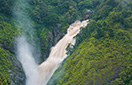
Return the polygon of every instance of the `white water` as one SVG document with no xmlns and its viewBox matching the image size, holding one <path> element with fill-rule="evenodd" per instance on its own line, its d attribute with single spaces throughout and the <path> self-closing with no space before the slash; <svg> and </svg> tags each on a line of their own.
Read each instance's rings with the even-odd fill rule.
<svg viewBox="0 0 132 85">
<path fill-rule="evenodd" d="M 24 71 L 26 75 L 26 79 L 27 77 L 26 81 L 26 85 L 38 85 L 36 81 L 38 78 L 38 65 L 36 64 L 32 54 L 33 54 L 32 50 L 33 52 L 33 47 L 26 41 L 25 37 L 21 36 L 22 37 L 18 37 L 16 40 L 17 44 L 17 52 L 16 52 L 18 60 L 20 61 L 23 67 Z"/>
<path fill-rule="evenodd" d="M 59 65 L 67 56 L 66 52 L 67 53 L 66 49 L 69 44 L 75 45 L 75 39 L 74 37 L 80 32 L 80 28 L 83 27 L 83 28 L 87 26 L 88 22 L 88 20 L 86 20 L 82 22 L 78 21 L 74 22 L 76 23 L 71 24 L 67 30 L 67 34 L 53 47 L 52 48 L 49 56 L 47 60 L 42 63 L 41 65 L 37 65 L 34 60 L 32 53 L 32 48 L 34 48 L 30 45 L 28 43 L 24 37 L 19 37 L 15 40 L 17 40 L 17 56 L 23 67 L 24 71 L 26 75 L 27 80 L 26 81 L 26 85 L 46 85 L 51 77 L 55 71 L 59 66 Z"/>
<path fill-rule="evenodd" d="M 80 32 L 80 28 L 82 27 L 86 27 L 88 23 L 88 20 L 82 22 L 78 21 L 77 21 L 71 25 L 69 27 L 67 30 L 67 34 L 53 47 L 52 48 L 51 52 L 47 60 L 45 61 L 40 65 L 38 69 L 39 73 L 39 84 L 37 85 L 46 85 L 49 80 L 55 71 L 59 66 L 59 65 L 67 56 L 66 52 L 67 53 L 66 49 L 69 44 L 72 43 L 70 44 L 75 45 L 75 39 L 74 37 Z"/>
</svg>

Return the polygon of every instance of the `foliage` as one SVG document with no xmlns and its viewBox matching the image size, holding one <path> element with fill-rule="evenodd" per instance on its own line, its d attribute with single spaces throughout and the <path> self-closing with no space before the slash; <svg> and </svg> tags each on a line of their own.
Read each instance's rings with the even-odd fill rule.
<svg viewBox="0 0 132 85">
<path fill-rule="evenodd" d="M 131 85 L 132 83 L 132 71 L 131 67 L 132 63 L 132 53 L 131 55 L 132 49 L 132 43 L 131 45 L 132 39 L 132 33 L 131 26 L 132 20 L 131 22 L 132 13 L 131 15 L 132 10 L 130 8 L 132 4 L 131 1 L 128 0 L 127 5 L 128 6 L 124 6 L 124 4 L 122 4 L 125 0 L 105 0 L 95 9 L 95 13 L 93 19 L 95 19 L 91 21 L 85 29 L 84 27 L 78 36 L 77 34 L 77 43 L 74 51 L 71 56 L 68 57 L 64 65 L 59 68 L 53 76 L 60 73 L 62 75 L 60 76 L 59 77 L 60 81 L 57 80 L 59 79 L 54 79 L 54 77 L 50 80 L 55 81 L 56 85 L 106 85 Z M 119 10 L 119 6 L 121 6 L 121 3 L 124 8 Z M 63 75 L 60 71 L 64 71 Z"/>
<path fill-rule="evenodd" d="M 13 16 L 12 15 L 11 11 L 12 13 L 12 8 L 10 8 L 14 5 L 12 4 L 17 0 L 0 0 L 0 6 L 1 6 L 0 10 L 0 14 L 4 14 L 5 16 L 9 17 Z"/>
<path fill-rule="evenodd" d="M 14 37 L 17 33 L 18 32 L 14 30 L 13 25 L 6 21 L 9 20 L 5 17 L 2 17 L 0 14 L 0 21 L 1 19 L 0 26 L 0 45 L 4 48 L 10 50 L 10 51 L 14 49 L 11 48 L 13 48 L 12 44 L 14 40 Z"/>
<path fill-rule="evenodd" d="M 104 84 L 111 83 L 111 85 L 113 85 L 112 83 L 116 81 L 117 79 L 121 78 L 120 81 L 119 83 L 126 83 L 130 82 L 132 76 L 127 76 L 127 74 L 129 74 L 131 75 L 131 70 L 132 72 L 131 65 L 131 55 L 132 47 L 129 46 L 131 45 L 130 42 L 128 42 L 132 39 L 130 38 L 131 34 L 129 31 L 125 31 L 126 33 L 125 32 L 126 39 L 123 39 L 124 36 L 121 36 L 117 35 L 116 38 L 112 39 L 110 37 L 106 38 L 102 38 L 99 40 L 92 37 L 88 39 L 86 38 L 79 46 L 75 51 L 69 58 L 66 63 L 66 64 L 62 67 L 66 69 L 63 77 L 59 83 L 58 84 L 58 85 L 62 85 L 62 84 L 66 85 L 73 84 L 80 84 L 84 85 L 93 84 Z M 129 67 L 128 72 L 126 74 L 126 68 Z M 121 75 L 123 71 L 126 75 L 125 75 Z M 125 77 L 127 77 L 126 79 L 122 79 L 122 77 Z M 129 38 L 130 40 L 126 40 Z M 118 84 L 114 84 L 117 85 L 119 85 Z M 120 75 L 122 76 L 119 76 Z"/>
<path fill-rule="evenodd" d="M 61 38 L 66 31 L 68 26 L 76 20 L 83 20 L 86 14 L 86 10 L 92 10 L 94 13 L 90 16 L 91 20 L 89 24 L 86 28 L 82 28 L 82 30 L 78 36 L 77 34 L 77 42 L 74 50 L 71 51 L 72 55 L 68 58 L 66 60 L 64 64 L 56 73 L 58 76 L 60 71 L 62 75 L 57 77 L 59 80 L 53 80 L 54 84 L 63 85 L 80 85 L 99 84 L 104 85 L 102 84 L 115 85 L 132 85 L 132 63 L 131 65 L 132 59 L 132 43 L 131 45 L 132 37 L 131 31 L 132 25 L 132 0 L 26 0 L 30 5 L 23 11 L 29 16 L 30 16 L 34 25 L 35 33 L 39 37 L 35 40 L 39 42 L 40 47 L 41 45 L 42 57 L 41 55 L 42 60 L 47 59 L 42 56 L 49 56 L 48 55 L 51 46 L 58 41 L 56 40 L 57 34 Z M 12 58 L 14 54 L 14 49 L 13 45 L 14 41 L 14 38 L 18 32 L 14 26 L 15 24 L 12 19 L 16 16 L 13 16 L 12 10 L 14 3 L 18 0 L 0 0 L 0 45 L 0 85 L 9 85 L 11 80 L 10 74 L 10 70 L 12 71 L 15 66 L 12 66 Z M 59 33 L 63 35 L 59 35 Z"/>
<path fill-rule="evenodd" d="M 62 18 L 62 21 L 68 23 L 66 22 L 72 23 L 78 19 L 79 19 L 79 16 L 77 10 L 75 9 L 71 6 L 69 7 L 69 11 L 66 12 Z"/>
<path fill-rule="evenodd" d="M 1 47 L 0 48 L 0 56 L 1 54 L 0 58 L 0 62 L 1 60 L 0 65 L 0 69 L 1 67 L 0 72 L 0 85 L 9 85 L 10 84 L 10 80 L 12 77 L 11 76 L 11 72 L 15 70 L 13 70 L 14 68 L 11 63 L 12 63 L 13 60 L 12 60 L 11 56 L 14 57 L 9 51 L 4 49 Z"/>
<path fill-rule="evenodd" d="M 105 84 L 109 83 L 111 85 L 119 85 L 124 83 L 125 85 L 127 84 L 131 84 L 128 82 L 130 82 L 132 78 L 131 73 L 132 69 L 131 68 L 132 57 L 131 59 L 132 45 L 130 42 L 132 41 L 132 35 L 130 30 L 128 31 L 119 29 L 114 32 L 116 33 L 114 37 L 115 38 L 107 37 L 103 37 L 99 39 L 93 38 L 95 37 L 87 38 L 77 47 L 77 48 L 74 52 L 68 59 L 64 65 L 63 68 L 65 68 L 65 72 L 63 77 L 62 78 L 58 83 L 58 85 L 62 85 L 62 84 L 66 85 L 73 84 L 80 84 L 84 85 L 95 84 Z M 122 33 L 122 36 L 118 34 Z M 119 81 L 118 82 L 118 83 L 115 82 Z M 127 69 L 129 70 L 126 70 Z"/>
</svg>

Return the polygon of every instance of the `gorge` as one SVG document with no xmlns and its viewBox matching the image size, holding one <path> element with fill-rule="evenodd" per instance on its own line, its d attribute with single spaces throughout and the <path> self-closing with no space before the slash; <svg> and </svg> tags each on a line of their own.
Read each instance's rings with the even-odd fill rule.
<svg viewBox="0 0 132 85">
<path fill-rule="evenodd" d="M 132 85 L 132 22 L 132 0 L 0 0 L 0 63 L 0 85 Z"/>
<path fill-rule="evenodd" d="M 89 20 L 85 20 L 81 22 L 79 21 L 77 21 L 70 25 L 68 29 L 67 28 L 67 33 L 53 48 L 52 46 L 51 52 L 49 56 L 46 61 L 45 61 L 41 64 L 39 66 L 35 63 L 32 53 L 32 48 L 29 44 L 24 37 L 19 37 L 15 40 L 17 40 L 17 56 L 23 67 L 26 75 L 27 80 L 26 81 L 26 85 L 46 85 L 56 69 L 58 68 L 60 63 L 62 63 L 65 58 L 67 57 L 67 56 L 66 52 L 67 53 L 66 49 L 69 44 L 72 46 L 73 44 L 74 46 L 76 41 L 74 37 L 80 32 L 80 28 L 83 27 L 84 29 L 87 25 Z"/>
</svg>

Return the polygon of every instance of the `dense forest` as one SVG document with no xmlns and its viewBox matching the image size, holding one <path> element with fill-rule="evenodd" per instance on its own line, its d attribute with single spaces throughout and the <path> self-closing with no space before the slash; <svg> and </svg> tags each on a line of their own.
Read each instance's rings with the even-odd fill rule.
<svg viewBox="0 0 132 85">
<path fill-rule="evenodd" d="M 64 36 L 69 25 L 75 21 L 78 20 L 90 19 L 90 22 L 86 28 L 82 29 L 80 33 L 76 36 L 77 40 L 76 44 L 73 49 L 67 48 L 68 52 L 68 57 L 54 74 L 50 81 L 49 81 L 48 85 L 132 85 L 132 26 L 132 0 L 26 0 L 26 2 L 22 2 L 22 0 L 0 0 L 0 85 L 25 85 L 25 76 L 24 72 L 20 63 L 16 58 L 15 51 L 15 37 L 21 34 L 17 28 L 21 28 L 21 25 L 16 26 L 17 22 L 14 15 L 13 7 L 18 1 L 22 4 L 19 6 L 24 6 L 25 8 L 23 12 L 29 16 L 33 25 L 34 31 L 33 39 L 36 44 L 30 43 L 34 46 L 41 51 L 41 56 L 37 62 L 40 63 L 44 61 L 48 56 L 51 47 L 53 46 Z M 30 34 L 30 30 L 29 32 L 24 34 L 29 38 Z M 32 41 L 28 38 L 29 42 Z"/>
</svg>

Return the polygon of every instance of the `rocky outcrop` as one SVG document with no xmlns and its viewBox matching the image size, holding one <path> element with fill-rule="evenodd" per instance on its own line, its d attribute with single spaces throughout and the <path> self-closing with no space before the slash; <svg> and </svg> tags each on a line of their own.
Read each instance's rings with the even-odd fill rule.
<svg viewBox="0 0 132 85">
<path fill-rule="evenodd" d="M 9 55 L 9 58 L 12 60 L 10 61 L 14 68 L 13 70 L 10 70 L 10 75 L 11 83 L 10 81 L 11 85 L 25 85 L 25 79 L 26 79 L 22 66 L 18 60 L 16 59 L 17 58 Z"/>
</svg>

